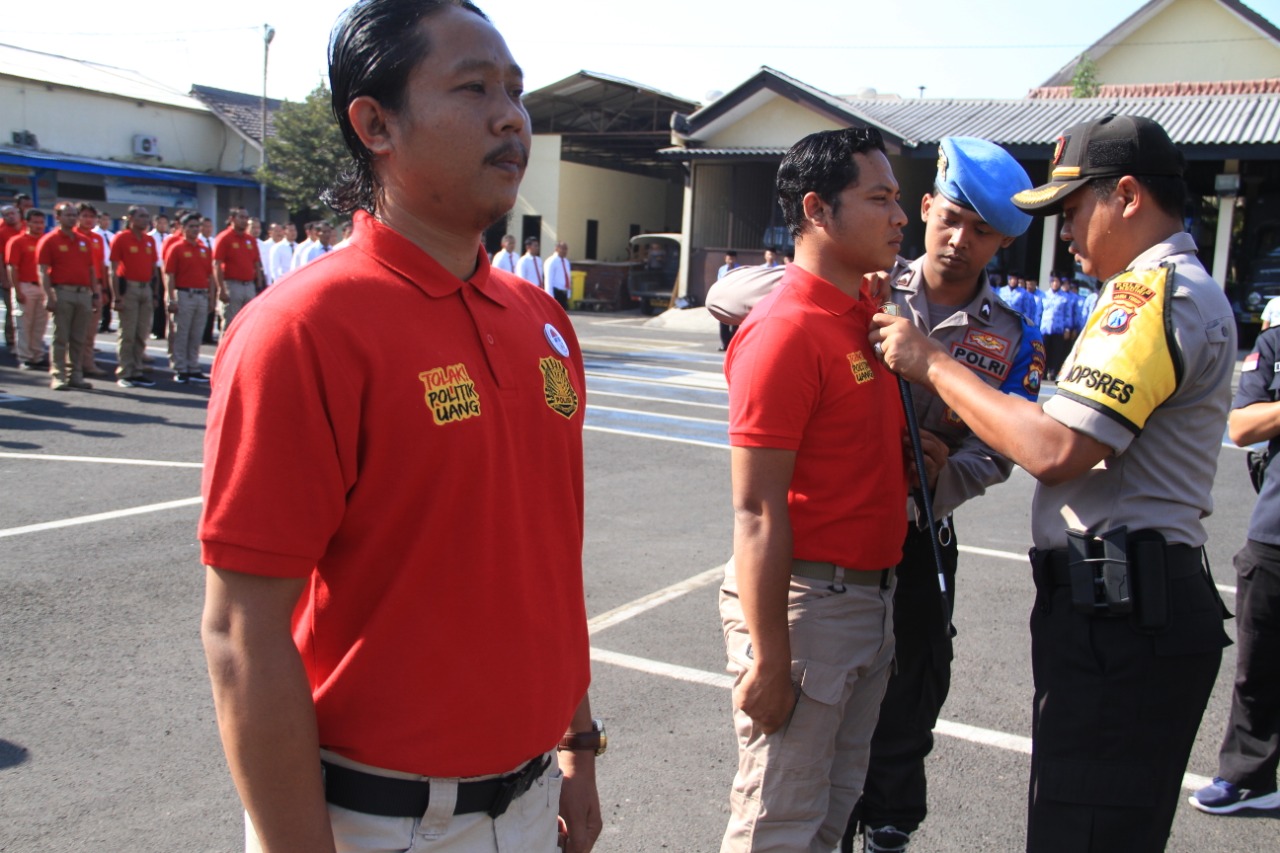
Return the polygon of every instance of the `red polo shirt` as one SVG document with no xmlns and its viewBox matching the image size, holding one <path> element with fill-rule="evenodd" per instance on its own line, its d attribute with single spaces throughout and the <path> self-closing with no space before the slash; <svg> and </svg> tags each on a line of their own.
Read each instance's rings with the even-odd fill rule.
<svg viewBox="0 0 1280 853">
<path fill-rule="evenodd" d="M 729 438 L 733 446 L 786 449 L 797 452 L 788 499 L 795 557 L 866 570 L 879 570 L 899 563 L 905 532 L 906 479 L 902 441 L 905 419 L 895 378 L 876 356 L 866 336 L 875 308 L 867 299 L 855 299 L 793 263 L 787 267 L 780 286 L 756 305 L 733 339 L 726 357 L 730 410 Z"/>
<path fill-rule="evenodd" d="M 4 254 L 4 263 L 9 266 L 14 266 L 18 267 L 17 282 L 28 283 L 39 283 L 37 255 L 37 248 L 40 238 L 24 233 L 10 239 L 6 246 Z"/>
<path fill-rule="evenodd" d="M 91 241 L 88 241 L 74 228 L 69 236 L 59 227 L 41 237 L 37 245 L 37 258 L 40 265 L 49 267 L 51 279 L 54 285 L 91 286 L 94 280 Z"/>
<path fill-rule="evenodd" d="M 11 227 L 6 223 L 0 220 L 0 258 L 4 257 L 5 251 L 9 242 L 16 237 L 26 233 L 26 229 L 25 224 L 17 229 Z"/>
<path fill-rule="evenodd" d="M 232 227 L 228 227 L 214 238 L 214 258 L 222 264 L 222 271 L 225 279 L 246 282 L 254 282 L 256 277 L 256 262 L 259 256 L 256 240 L 246 233 L 239 233 Z"/>
<path fill-rule="evenodd" d="M 209 277 L 212 273 L 212 259 L 207 248 L 202 243 L 187 241 L 184 237 L 166 244 L 166 253 L 164 259 L 164 271 L 174 276 L 174 287 L 184 289 L 207 289 L 209 285 Z"/>
<path fill-rule="evenodd" d="M 146 234 L 138 238 L 130 228 L 118 233 L 111 245 L 110 257 L 115 267 L 115 272 L 118 278 L 136 282 L 150 282 L 156 259 L 156 252 L 153 238 Z"/>
<path fill-rule="evenodd" d="M 581 353 L 567 317 L 549 296 L 510 274 L 491 269 L 481 246 L 476 246 L 477 270 L 466 282 L 454 277 L 410 241 L 361 212 L 350 245 L 298 270 L 247 304 L 219 346 L 206 432 L 201 537 L 203 563 L 240 573 L 309 579 L 294 616 L 294 636 L 310 679 L 322 746 L 365 764 L 434 776 L 466 776 L 504 772 L 555 746 L 588 688 L 589 660 L 582 587 L 584 374 Z"/>
</svg>

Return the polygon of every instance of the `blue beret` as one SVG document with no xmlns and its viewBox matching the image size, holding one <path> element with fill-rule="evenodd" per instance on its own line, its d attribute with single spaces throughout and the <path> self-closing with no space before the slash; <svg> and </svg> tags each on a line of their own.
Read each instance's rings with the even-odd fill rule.
<svg viewBox="0 0 1280 853">
<path fill-rule="evenodd" d="M 973 210 L 997 231 L 1006 236 L 1019 236 L 1027 230 L 1033 218 L 1014 205 L 1012 196 L 1032 187 L 1032 183 L 1022 166 L 1000 146 L 986 140 L 968 137 L 944 137 L 940 144 L 936 185 L 939 191 L 951 201 Z"/>
</svg>

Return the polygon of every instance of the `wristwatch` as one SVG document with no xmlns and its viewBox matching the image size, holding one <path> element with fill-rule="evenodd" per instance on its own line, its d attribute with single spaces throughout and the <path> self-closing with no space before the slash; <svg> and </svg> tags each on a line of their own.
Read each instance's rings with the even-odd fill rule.
<svg viewBox="0 0 1280 853">
<path fill-rule="evenodd" d="M 599 719 L 592 719 L 592 730 L 588 732 L 567 732 L 556 748 L 561 751 L 591 751 L 597 756 L 603 755 L 607 748 L 608 739 L 603 721 Z"/>
</svg>

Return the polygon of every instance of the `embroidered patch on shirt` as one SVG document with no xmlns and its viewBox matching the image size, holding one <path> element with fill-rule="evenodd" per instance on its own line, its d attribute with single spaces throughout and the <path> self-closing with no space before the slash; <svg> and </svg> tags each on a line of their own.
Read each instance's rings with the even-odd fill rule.
<svg viewBox="0 0 1280 853">
<path fill-rule="evenodd" d="M 958 360 L 973 370 L 989 375 L 997 379 L 1004 380 L 1007 376 L 1011 367 L 1010 361 L 996 357 L 976 347 L 959 342 L 953 342 L 951 346 L 951 354 Z"/>
<path fill-rule="evenodd" d="M 1041 388 L 1042 380 L 1046 364 L 1046 351 L 1042 341 L 1032 341 L 1032 359 L 1027 373 L 1023 381 L 1023 386 L 1026 391 L 1037 396 Z"/>
<path fill-rule="evenodd" d="M 1010 341 L 993 333 L 977 330 L 970 330 L 965 337 L 964 344 L 980 348 L 999 356 L 1005 356 L 1010 348 Z"/>
<path fill-rule="evenodd" d="M 464 364 L 460 363 L 448 366 L 435 368 L 420 373 L 418 377 L 425 385 L 425 402 L 431 411 L 436 426 L 454 423 L 481 415 L 480 397 L 474 383 L 471 379 Z"/>
<path fill-rule="evenodd" d="M 860 350 L 847 354 L 852 373 L 857 383 L 862 384 L 874 380 L 875 376 L 874 372 Z"/>
<path fill-rule="evenodd" d="M 544 394 L 547 405 L 554 411 L 566 418 L 570 418 L 578 411 L 579 401 L 577 393 L 573 387 L 568 370 L 561 360 L 550 356 L 540 359 L 539 364 L 544 380 Z"/>
<path fill-rule="evenodd" d="M 1241 371 L 1244 372 L 1254 371 L 1258 369 L 1260 357 L 1258 352 L 1255 351 L 1249 354 L 1244 360 L 1241 367 Z"/>
</svg>

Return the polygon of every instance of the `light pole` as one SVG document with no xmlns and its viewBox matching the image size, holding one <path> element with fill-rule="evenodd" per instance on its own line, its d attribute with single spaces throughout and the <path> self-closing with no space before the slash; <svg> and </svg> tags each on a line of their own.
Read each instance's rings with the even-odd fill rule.
<svg viewBox="0 0 1280 853">
<path fill-rule="evenodd" d="M 267 103 L 267 82 L 269 47 L 275 35 L 274 27 L 264 23 L 263 39 L 264 43 L 263 76 L 262 98 L 260 103 L 261 111 L 261 164 L 262 176 L 260 180 L 260 217 L 264 230 L 267 223 L 266 192 L 267 193 L 265 173 L 267 165 L 267 122 L 268 118 Z"/>
</svg>

